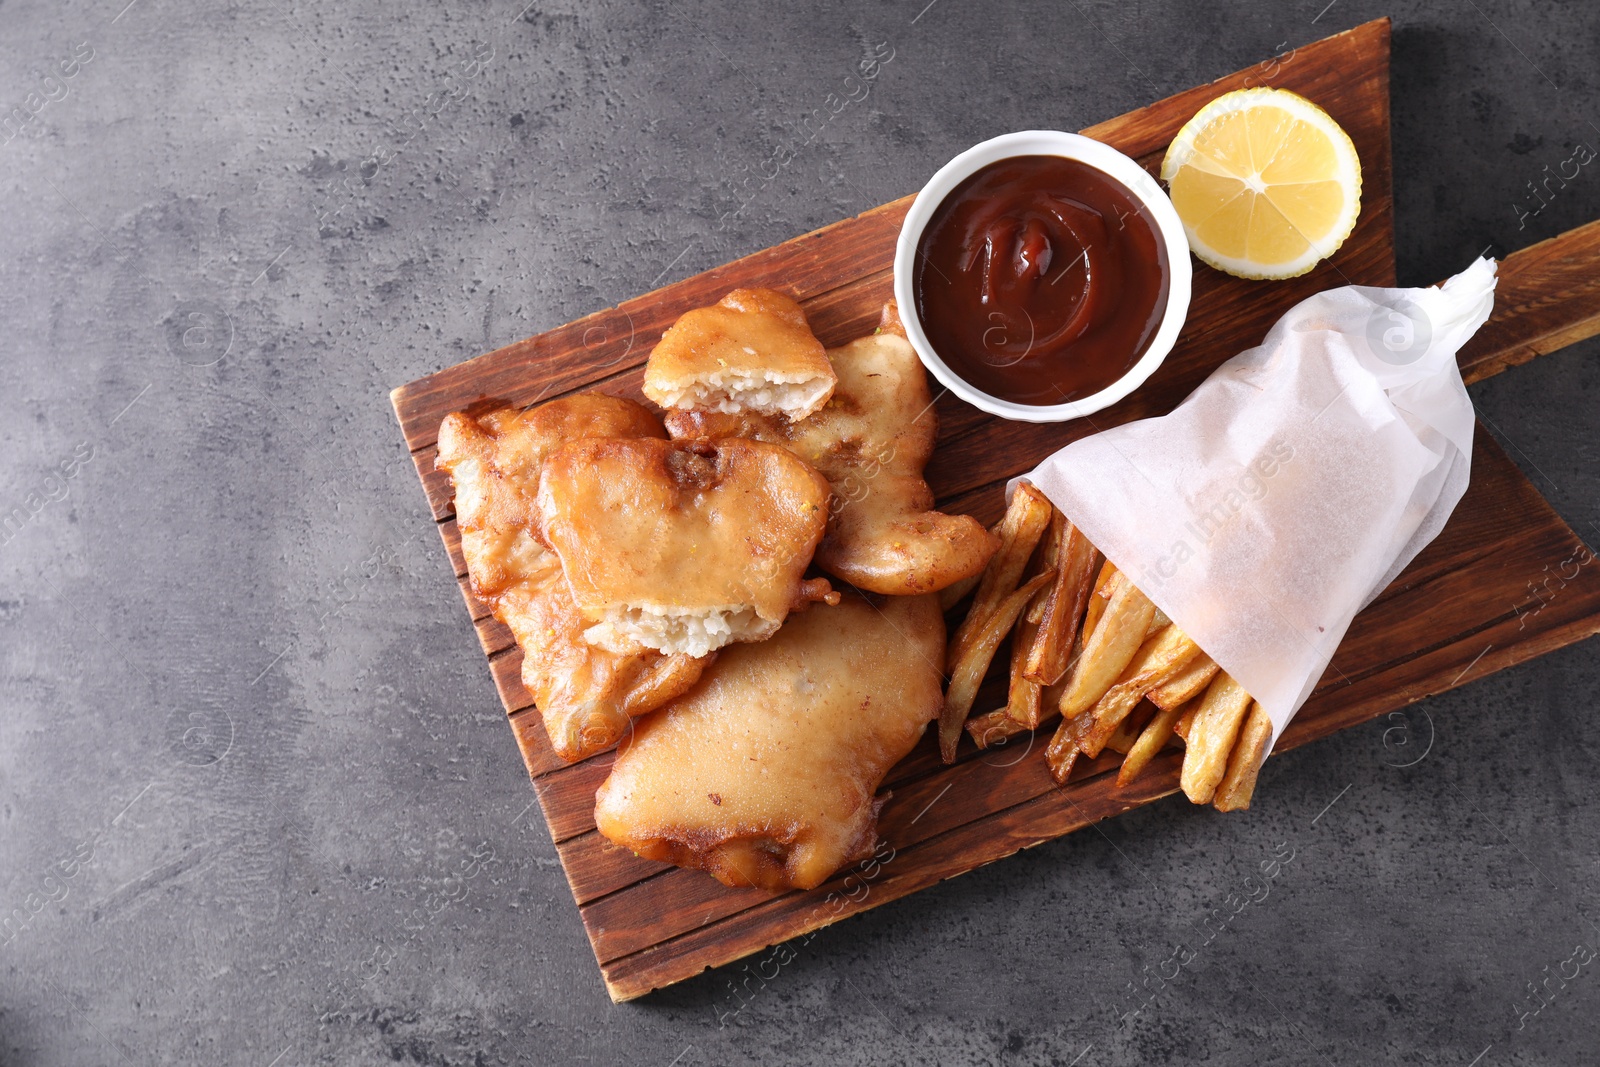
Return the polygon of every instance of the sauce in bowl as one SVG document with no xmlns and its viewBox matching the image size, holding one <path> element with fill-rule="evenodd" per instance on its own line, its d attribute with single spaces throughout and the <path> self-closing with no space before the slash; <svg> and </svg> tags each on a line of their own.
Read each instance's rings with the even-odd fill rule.
<svg viewBox="0 0 1600 1067">
<path fill-rule="evenodd" d="M 1059 156 L 1031 155 L 1003 159 L 980 169 L 958 185 L 936 208 L 918 240 L 914 285 L 917 312 L 929 342 L 952 371 L 984 393 L 1022 405 L 1054 405 L 1090 396 L 1120 379 L 1145 352 L 1160 327 L 1167 305 L 1170 271 L 1164 242 L 1150 211 L 1124 185 L 1092 165 Z"/>
</svg>

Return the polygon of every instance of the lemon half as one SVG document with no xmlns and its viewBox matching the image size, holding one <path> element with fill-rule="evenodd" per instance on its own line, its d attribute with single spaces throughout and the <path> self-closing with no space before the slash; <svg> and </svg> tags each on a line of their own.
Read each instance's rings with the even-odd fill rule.
<svg viewBox="0 0 1600 1067">
<path fill-rule="evenodd" d="M 1227 93 L 1205 106 L 1181 129 L 1169 147 L 1161 171 L 1195 256 L 1207 264 L 1232 275 L 1253 279 L 1282 279 L 1304 274 L 1339 248 L 1355 226 L 1360 210 L 1361 174 L 1359 158 L 1349 137 L 1327 113 L 1297 93 L 1269 88 L 1252 88 Z"/>
</svg>

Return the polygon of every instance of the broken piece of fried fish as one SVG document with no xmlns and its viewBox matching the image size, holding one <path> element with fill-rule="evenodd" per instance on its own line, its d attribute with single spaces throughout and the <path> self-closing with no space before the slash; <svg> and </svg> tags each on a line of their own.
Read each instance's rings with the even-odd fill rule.
<svg viewBox="0 0 1600 1067">
<path fill-rule="evenodd" d="M 791 609 L 832 594 L 827 579 L 802 580 L 826 524 L 830 493 L 826 479 L 784 448 L 752 441 L 672 442 L 649 438 L 581 440 L 555 450 L 545 462 L 539 493 L 544 536 L 560 558 L 577 607 L 590 625 L 584 635 L 590 643 L 619 652 L 641 647 L 700 656 L 731 642 L 764 640 L 777 630 Z"/>
<path fill-rule="evenodd" d="M 815 338 L 799 305 L 785 294 L 766 289 L 737 289 L 728 293 L 717 305 L 687 311 L 665 333 L 649 356 L 643 386 L 644 394 L 665 409 L 692 408 L 734 413 L 745 411 L 804 418 L 827 402 L 835 383 L 835 373 L 820 342 Z"/>
<path fill-rule="evenodd" d="M 935 597 L 889 598 L 880 606 L 853 592 L 835 606 L 817 605 L 790 619 L 771 640 L 726 649 L 690 692 L 637 724 L 597 794 L 596 825 L 608 839 L 647 858 L 705 870 L 729 886 L 756 886 L 772 891 L 815 888 L 842 866 L 870 854 L 876 837 L 879 785 L 890 768 L 908 753 L 940 708 L 945 626 Z"/>
<path fill-rule="evenodd" d="M 783 445 L 821 471 L 833 489 L 834 501 L 827 534 L 816 551 L 816 563 L 831 574 L 872 592 L 902 596 L 935 591 L 980 572 L 998 547 L 998 540 L 971 516 L 935 512 L 933 495 L 921 473 L 935 445 L 937 423 L 922 364 L 902 334 L 892 305 L 884 310 L 884 329 L 827 353 L 839 378 L 831 400 L 817 413 L 798 421 L 779 416 L 701 411 L 670 411 L 665 422 L 674 439 L 743 437 Z"/>
<path fill-rule="evenodd" d="M 685 691 L 698 678 L 706 660 L 639 649 L 623 653 L 592 647 L 581 635 L 587 624 L 575 606 L 559 560 L 540 537 L 537 492 L 541 470 L 550 452 L 563 443 L 593 436 L 663 439 L 660 421 L 640 404 L 601 394 L 585 394 L 557 400 L 525 411 L 501 409 L 476 417 L 460 412 L 447 416 L 439 428 L 437 468 L 450 474 L 455 490 L 456 517 L 472 590 L 512 632 L 523 652 L 522 681 L 537 703 L 554 751 L 569 763 L 607 747 L 621 738 L 631 717 L 651 710 Z"/>
</svg>

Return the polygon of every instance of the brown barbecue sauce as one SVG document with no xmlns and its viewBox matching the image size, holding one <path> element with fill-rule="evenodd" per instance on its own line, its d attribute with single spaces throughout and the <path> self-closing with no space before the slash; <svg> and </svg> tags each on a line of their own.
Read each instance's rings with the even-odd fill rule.
<svg viewBox="0 0 1600 1067">
<path fill-rule="evenodd" d="M 931 346 L 955 373 L 985 393 L 1017 404 L 1050 405 L 1087 397 L 1113 383 L 1139 360 L 1157 331 L 1166 307 L 1170 273 L 1165 248 L 1154 219 L 1126 187 L 1095 167 L 1059 156 L 1019 156 L 990 164 L 963 181 L 938 206 L 920 237 L 914 287 L 918 315 Z"/>
</svg>

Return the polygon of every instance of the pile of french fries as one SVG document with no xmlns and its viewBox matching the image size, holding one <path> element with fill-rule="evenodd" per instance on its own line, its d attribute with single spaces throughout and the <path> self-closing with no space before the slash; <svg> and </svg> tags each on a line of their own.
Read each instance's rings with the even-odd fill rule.
<svg viewBox="0 0 1600 1067">
<path fill-rule="evenodd" d="M 950 641 L 947 660 L 951 677 L 939 722 L 940 755 L 953 763 L 963 726 L 980 749 L 1062 717 L 1044 756 L 1056 781 L 1066 783 L 1080 755 L 1093 761 L 1108 749 L 1124 755 L 1117 781 L 1125 786 L 1134 780 L 1175 735 L 1185 746 L 1179 785 L 1191 801 L 1226 811 L 1247 809 L 1273 730 L 1265 711 L 1031 485 L 1020 484 L 995 532 L 1002 543 L 983 574 L 942 592 L 947 611 L 976 588 L 970 610 Z M 969 718 L 985 676 L 1008 634 L 1011 638 L 1009 685 L 1006 706 Z"/>
</svg>

